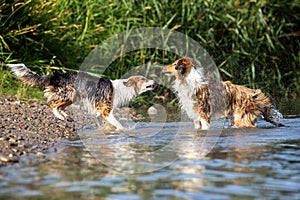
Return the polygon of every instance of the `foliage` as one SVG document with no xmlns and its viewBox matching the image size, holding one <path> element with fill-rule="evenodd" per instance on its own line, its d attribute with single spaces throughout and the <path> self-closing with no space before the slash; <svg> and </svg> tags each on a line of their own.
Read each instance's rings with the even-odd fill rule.
<svg viewBox="0 0 300 200">
<path fill-rule="evenodd" d="M 64 71 L 77 69 L 90 51 L 103 41 L 121 32 L 141 27 L 162 27 L 175 30 L 188 35 L 199 42 L 213 57 L 224 79 L 228 80 L 254 88 L 260 88 L 274 95 L 283 95 L 296 97 L 300 90 L 300 73 L 299 68 L 300 54 L 299 43 L 300 5 L 299 0 L 284 1 L 276 0 L 198 0 L 194 1 L 186 0 L 181 1 L 155 0 L 150 1 L 140 0 L 119 1 L 115 0 L 88 0 L 84 1 L 74 0 L 27 0 L 23 1 L 11 0 L 5 0 L 0 3 L 0 59 L 1 63 L 23 62 L 43 74 L 49 74 L 58 69 Z M 110 78 L 118 78 L 130 68 L 123 66 L 136 66 L 147 63 L 151 59 L 162 63 L 171 62 L 174 56 L 162 58 L 159 51 L 152 51 L 143 50 L 126 56 L 115 63 L 115 67 L 109 69 L 106 75 Z M 5 93 L 4 89 L 13 80 L 2 66 L 1 71 L 1 94 Z M 162 95 L 166 90 L 160 90 L 158 95 Z M 20 91 L 24 86 L 18 85 Z"/>
</svg>

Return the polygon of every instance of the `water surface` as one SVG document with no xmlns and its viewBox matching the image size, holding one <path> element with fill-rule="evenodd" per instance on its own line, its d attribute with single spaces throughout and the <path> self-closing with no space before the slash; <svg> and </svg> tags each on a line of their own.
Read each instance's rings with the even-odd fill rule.
<svg viewBox="0 0 300 200">
<path fill-rule="evenodd" d="M 216 128 L 209 132 L 201 132 L 196 134 L 192 129 L 192 124 L 188 122 L 160 124 L 141 123 L 136 132 L 118 135 L 114 134 L 103 134 L 93 135 L 93 131 L 85 132 L 79 140 L 65 142 L 65 148 L 37 161 L 29 159 L 17 165 L 1 168 L 0 195 L 2 199 L 101 199 L 105 197 L 109 199 L 239 199 L 300 199 L 300 118 L 289 118 L 281 121 L 288 126 L 280 128 L 273 128 L 263 122 L 259 123 L 260 128 L 250 129 Z M 146 134 L 138 135 L 139 131 Z"/>
</svg>

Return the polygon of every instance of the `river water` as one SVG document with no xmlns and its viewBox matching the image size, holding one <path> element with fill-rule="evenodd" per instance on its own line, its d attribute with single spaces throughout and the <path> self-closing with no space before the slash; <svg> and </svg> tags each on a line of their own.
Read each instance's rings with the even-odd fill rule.
<svg viewBox="0 0 300 200">
<path fill-rule="evenodd" d="M 107 134 L 95 129 L 83 130 L 80 134 L 78 140 L 70 141 L 65 141 L 61 148 L 43 158 L 37 159 L 27 159 L 16 165 L 1 168 L 0 199 L 142 199 L 300 199 L 300 118 L 295 115 L 290 115 L 281 120 L 285 127 L 275 128 L 264 122 L 259 122 L 258 128 L 250 129 L 242 129 L 216 126 L 209 131 L 202 131 L 195 133 L 191 122 L 148 123 L 139 123 L 134 131 L 120 134 Z"/>
</svg>

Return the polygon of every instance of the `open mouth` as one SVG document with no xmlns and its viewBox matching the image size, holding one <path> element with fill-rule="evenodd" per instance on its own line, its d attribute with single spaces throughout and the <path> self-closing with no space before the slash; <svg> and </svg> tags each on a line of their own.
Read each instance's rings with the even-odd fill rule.
<svg viewBox="0 0 300 200">
<path fill-rule="evenodd" d="M 145 89 L 154 89 L 156 86 L 156 84 L 154 83 L 145 87 L 147 88 Z"/>
<path fill-rule="evenodd" d="M 163 74 L 166 75 L 171 75 L 171 72 L 167 71 L 163 71 Z"/>
</svg>

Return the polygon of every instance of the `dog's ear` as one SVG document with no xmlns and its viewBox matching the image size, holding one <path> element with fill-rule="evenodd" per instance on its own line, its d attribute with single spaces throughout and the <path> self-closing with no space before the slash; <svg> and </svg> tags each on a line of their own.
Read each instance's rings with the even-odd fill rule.
<svg viewBox="0 0 300 200">
<path fill-rule="evenodd" d="M 123 84 L 127 87 L 131 87 L 135 85 L 135 81 L 132 79 L 128 79 L 128 80 L 123 82 Z"/>
</svg>

